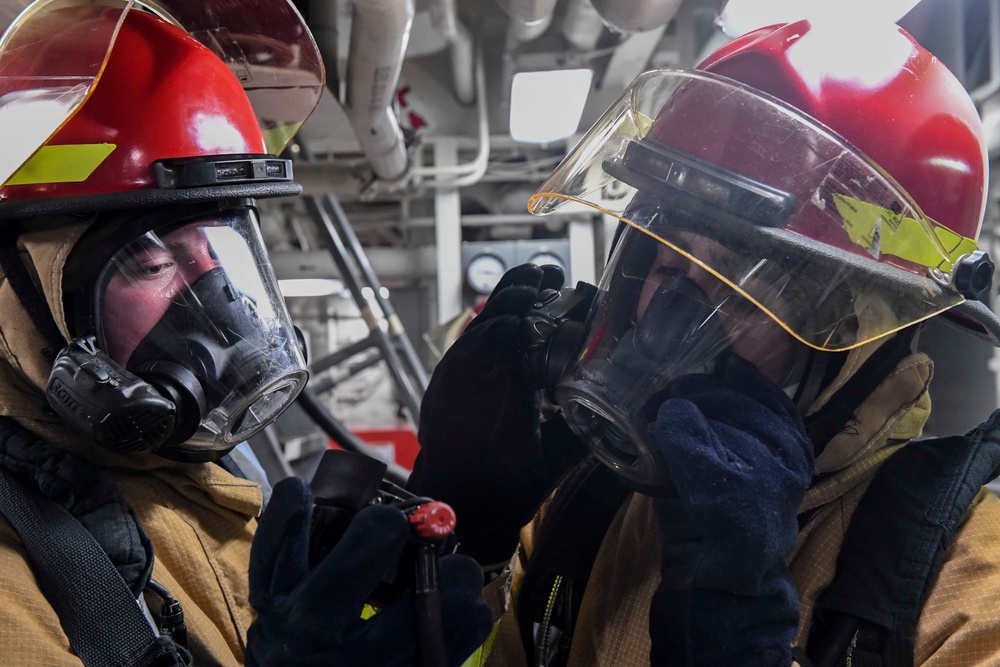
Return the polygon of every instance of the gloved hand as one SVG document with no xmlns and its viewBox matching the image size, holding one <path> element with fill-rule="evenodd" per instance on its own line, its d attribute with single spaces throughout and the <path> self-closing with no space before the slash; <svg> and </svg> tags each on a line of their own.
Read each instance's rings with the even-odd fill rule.
<svg viewBox="0 0 1000 667">
<path fill-rule="evenodd" d="M 784 393 L 744 359 L 732 354 L 722 365 L 721 376 L 693 375 L 677 379 L 669 389 L 669 398 L 660 406 L 653 430 L 677 494 L 653 500 L 663 539 L 660 568 L 662 579 L 651 608 L 652 665 L 789 665 L 799 615 L 798 598 L 786 564 L 798 536 L 797 511 L 813 475 L 813 450 L 796 407 Z"/>
<path fill-rule="evenodd" d="M 456 512 L 459 549 L 488 566 L 507 560 L 516 548 L 520 528 L 529 522 L 562 473 L 583 456 L 584 449 L 559 416 L 540 426 L 540 393 L 530 387 L 527 363 L 517 343 L 517 332 L 525 315 L 533 306 L 541 289 L 561 287 L 562 275 L 528 264 L 513 268 L 503 276 L 482 311 L 440 360 L 424 395 L 418 436 L 421 446 L 408 486 L 411 491 L 449 503 Z"/>
<path fill-rule="evenodd" d="M 249 629 L 246 662 L 249 667 L 354 665 L 411 666 L 417 663 L 412 588 L 367 620 L 361 619 L 362 606 L 388 568 L 398 557 L 407 540 L 408 522 L 401 510 L 386 506 L 370 506 L 355 515 L 337 546 L 310 571 L 307 564 L 312 495 L 309 486 L 298 477 L 279 481 L 263 514 L 252 546 L 249 572 L 250 602 L 258 616 Z M 450 665 L 459 665 L 487 638 L 492 626 L 492 612 L 480 598 L 483 572 L 471 558 L 455 554 L 440 559 L 440 582 L 442 622 Z"/>
</svg>

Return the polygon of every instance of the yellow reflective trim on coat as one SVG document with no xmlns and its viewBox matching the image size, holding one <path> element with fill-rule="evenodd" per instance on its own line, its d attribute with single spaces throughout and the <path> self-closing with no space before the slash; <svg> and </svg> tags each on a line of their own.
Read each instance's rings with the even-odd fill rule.
<svg viewBox="0 0 1000 667">
<path fill-rule="evenodd" d="M 116 144 L 94 144 L 47 145 L 40 148 L 4 185 L 22 185 L 79 182 L 85 181 L 110 154 L 116 148 Z"/>
<path fill-rule="evenodd" d="M 487 659 L 492 649 L 497 633 L 499 625 L 499 620 L 494 625 L 490 634 L 484 643 L 471 655 L 462 663 L 461 667 L 484 667 Z"/>
<path fill-rule="evenodd" d="M 926 228 L 920 221 L 885 209 L 883 207 L 840 194 L 833 194 L 834 203 L 852 242 L 860 246 L 878 260 L 885 253 L 930 268 L 937 268 L 945 272 L 950 272 L 959 258 L 977 249 L 976 241 L 959 235 L 940 225 L 933 224 L 934 237 L 928 235 Z"/>
<path fill-rule="evenodd" d="M 484 667 L 486 661 L 490 653 L 498 631 L 499 620 L 493 626 L 490 634 L 484 643 L 480 646 L 462 663 L 461 667 Z M 364 603 L 360 617 L 364 620 L 368 620 L 377 614 L 379 611 L 369 604 Z"/>
</svg>

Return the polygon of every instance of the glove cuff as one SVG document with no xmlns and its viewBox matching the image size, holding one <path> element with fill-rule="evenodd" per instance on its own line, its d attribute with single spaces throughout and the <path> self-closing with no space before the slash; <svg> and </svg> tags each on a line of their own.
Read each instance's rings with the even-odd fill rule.
<svg viewBox="0 0 1000 667">
<path fill-rule="evenodd" d="M 741 595 L 724 591 L 703 589 L 675 590 L 657 589 L 650 610 L 651 666 L 721 665 L 739 665 L 767 667 L 792 665 L 791 652 L 799 617 L 799 605 L 793 583 L 787 579 L 767 586 L 768 593 L 761 595 Z"/>
</svg>

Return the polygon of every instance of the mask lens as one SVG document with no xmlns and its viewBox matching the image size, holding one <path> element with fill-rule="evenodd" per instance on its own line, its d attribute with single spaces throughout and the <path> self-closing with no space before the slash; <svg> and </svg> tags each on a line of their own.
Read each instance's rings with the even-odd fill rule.
<svg viewBox="0 0 1000 667">
<path fill-rule="evenodd" d="M 252 209 L 235 209 L 181 222 L 171 221 L 148 231 L 113 254 L 98 277 L 95 313 L 99 324 L 98 343 L 114 360 L 139 377 L 156 373 L 165 363 L 188 370 L 198 386 L 183 388 L 191 394 L 199 394 L 204 409 L 195 435 L 181 445 L 185 449 L 227 449 L 264 428 L 293 401 L 308 377 L 293 329 L 264 250 Z"/>
<path fill-rule="evenodd" d="M 231 421 L 229 439 L 235 441 L 243 440 L 269 424 L 286 408 L 299 392 L 306 379 L 297 375 L 295 377 L 280 381 L 270 388 L 261 390 L 258 397 L 254 397 L 251 404 L 244 409 L 234 412 L 234 417 Z"/>
<path fill-rule="evenodd" d="M 586 401 L 579 399 L 572 399 L 568 402 L 567 409 L 571 421 L 577 434 L 584 439 L 590 447 L 604 451 L 609 458 L 619 462 L 623 468 L 628 468 L 634 465 L 639 459 L 638 451 L 629 439 L 625 432 L 610 418 L 587 405 Z"/>
<path fill-rule="evenodd" d="M 646 487 L 668 486 L 658 445 L 650 432 L 660 405 L 668 398 L 684 398 L 670 393 L 673 381 L 685 375 L 714 374 L 720 359 L 735 353 L 749 360 L 781 387 L 792 388 L 803 372 L 809 351 L 762 312 L 688 258 L 642 231 L 626 226 L 610 261 L 585 324 L 585 342 L 582 351 L 567 369 L 556 388 L 555 397 L 572 429 L 583 439 L 599 459 L 625 477 Z M 725 247 L 710 248 L 710 239 L 690 237 L 685 239 L 722 257 Z"/>
</svg>

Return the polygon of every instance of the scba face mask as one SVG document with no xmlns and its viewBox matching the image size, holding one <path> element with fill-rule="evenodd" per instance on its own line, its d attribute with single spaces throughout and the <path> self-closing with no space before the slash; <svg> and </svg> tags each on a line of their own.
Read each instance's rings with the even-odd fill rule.
<svg viewBox="0 0 1000 667">
<path fill-rule="evenodd" d="M 225 209 L 207 210 L 179 218 L 162 212 L 124 224 L 95 243 L 83 243 L 73 254 L 79 263 L 77 291 L 88 291 L 76 316 L 78 337 L 57 357 L 49 384 L 49 400 L 57 411 L 104 446 L 117 451 L 153 450 L 167 457 L 189 460 L 211 458 L 250 437 L 272 422 L 297 397 L 309 375 L 258 233 L 255 211 L 250 205 Z"/>
<path fill-rule="evenodd" d="M 626 226 L 606 269 L 585 324 L 584 344 L 577 358 L 568 366 L 554 393 L 569 425 L 604 463 L 629 480 L 651 491 L 667 484 L 662 461 L 651 431 L 659 406 L 668 396 L 672 382 L 685 375 L 715 373 L 720 361 L 735 353 L 749 360 L 780 387 L 792 394 L 807 367 L 809 351 L 751 302 L 703 269 L 701 265 L 640 229 Z M 720 263 L 730 251 L 719 244 L 693 234 L 679 234 L 674 240 Z"/>
</svg>

